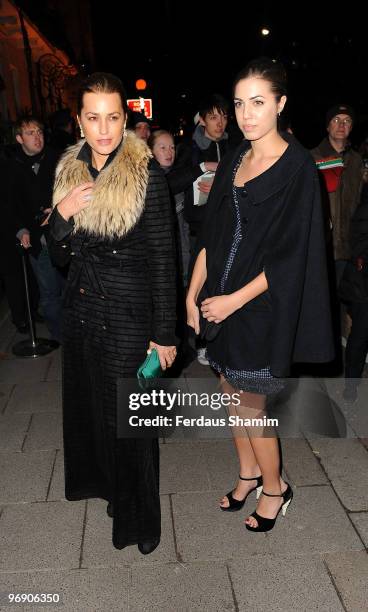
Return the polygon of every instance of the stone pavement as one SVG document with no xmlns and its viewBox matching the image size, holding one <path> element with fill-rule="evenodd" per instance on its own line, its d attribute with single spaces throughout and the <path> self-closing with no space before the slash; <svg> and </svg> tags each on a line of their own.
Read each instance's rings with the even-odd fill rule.
<svg viewBox="0 0 368 612">
<path fill-rule="evenodd" d="M 243 516 L 254 509 L 255 498 L 251 495 L 242 512 L 231 514 L 220 512 L 217 501 L 233 484 L 238 471 L 231 440 L 177 440 L 161 444 L 162 543 L 155 552 L 144 558 L 134 546 L 118 552 L 111 544 L 111 522 L 106 513 L 106 502 L 99 500 L 66 502 L 63 490 L 63 454 L 61 429 L 60 350 L 37 360 L 17 359 L 10 354 L 11 347 L 19 337 L 5 314 L 0 330 L 0 593 L 60 593 L 65 611 L 129 611 L 133 612 L 220 611 L 359 611 L 368 609 L 368 442 L 360 439 L 292 439 L 283 441 L 284 472 L 294 489 L 294 500 L 285 518 L 280 516 L 275 529 L 267 534 L 251 534 L 242 525 Z M 0 610 L 58 610 L 56 606 L 5 606 L 2 594 Z M 209 369 L 195 363 L 185 372 L 185 376 L 209 376 Z"/>
</svg>

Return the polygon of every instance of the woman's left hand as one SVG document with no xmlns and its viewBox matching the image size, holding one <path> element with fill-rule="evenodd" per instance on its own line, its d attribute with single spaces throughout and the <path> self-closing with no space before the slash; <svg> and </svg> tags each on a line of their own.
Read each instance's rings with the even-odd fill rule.
<svg viewBox="0 0 368 612">
<path fill-rule="evenodd" d="M 158 354 L 162 370 L 166 370 L 166 368 L 171 367 L 176 357 L 177 351 L 175 346 L 163 346 L 156 343 L 150 340 L 149 346 L 149 350 L 156 349 Z"/>
<path fill-rule="evenodd" d="M 220 323 L 224 320 L 239 308 L 237 301 L 233 293 L 228 295 L 215 296 L 205 299 L 201 304 L 201 308 L 202 316 L 210 322 Z"/>
</svg>

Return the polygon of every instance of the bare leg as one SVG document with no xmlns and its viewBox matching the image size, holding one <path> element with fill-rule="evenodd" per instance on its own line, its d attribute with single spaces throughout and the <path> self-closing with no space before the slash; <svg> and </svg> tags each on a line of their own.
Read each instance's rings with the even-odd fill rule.
<svg viewBox="0 0 368 612">
<path fill-rule="evenodd" d="M 239 474 L 244 478 L 258 477 L 261 473 L 260 469 L 257 464 L 257 461 L 250 443 L 248 437 L 234 437 L 234 441 L 239 461 Z M 243 500 L 250 490 L 254 488 L 256 484 L 256 479 L 252 480 L 239 480 L 233 491 L 233 498 L 237 500 Z M 226 495 L 220 501 L 220 505 L 223 507 L 229 507 L 229 501 Z"/>
<path fill-rule="evenodd" d="M 257 427 L 248 429 L 249 440 L 261 471 L 263 478 L 263 490 L 268 493 L 274 495 L 279 495 L 286 490 L 287 485 L 280 475 L 280 458 L 278 442 L 275 431 L 272 427 Z M 245 394 L 246 406 L 246 416 L 253 416 L 253 418 L 262 418 L 267 415 L 266 410 L 266 396 L 251 394 Z M 283 502 L 281 497 L 272 498 L 261 494 L 257 506 L 257 512 L 262 516 L 266 518 L 275 518 L 276 515 Z M 259 524 L 254 517 L 249 517 L 244 522 L 255 528 Z"/>
<path fill-rule="evenodd" d="M 240 475 L 248 478 L 262 474 L 264 490 L 269 493 L 278 494 L 285 491 L 287 486 L 280 475 L 280 458 L 277 438 L 272 430 L 265 431 L 262 427 L 253 428 L 233 427 L 234 441 L 239 460 L 240 470 Z M 236 414 L 244 418 L 262 418 L 265 414 L 266 396 L 253 393 L 242 393 L 242 403 L 241 407 L 232 405 L 230 409 L 230 414 Z M 273 519 L 282 503 L 282 498 L 271 498 L 261 495 L 257 508 L 260 515 Z M 240 481 L 233 492 L 234 499 L 243 499 L 254 486 L 256 481 Z M 232 393 L 236 391 L 221 377 L 222 385 L 226 393 Z M 245 522 L 253 526 L 257 525 L 257 520 L 250 516 Z M 222 507 L 229 507 L 229 502 L 226 496 L 219 502 Z"/>
<path fill-rule="evenodd" d="M 255 438 L 251 437 L 250 442 L 259 465 L 263 478 L 263 490 L 268 493 L 278 495 L 286 490 L 287 486 L 285 482 L 280 475 L 280 462 L 279 449 L 276 437 L 272 437 Z M 274 498 L 261 495 L 257 505 L 257 512 L 262 516 L 266 518 L 274 518 L 283 502 L 281 497 Z M 249 517 L 244 522 L 255 528 L 259 524 L 254 517 Z"/>
<path fill-rule="evenodd" d="M 250 478 L 260 476 L 261 472 L 248 437 L 245 427 L 233 427 L 232 430 L 234 443 L 239 461 L 239 474 L 244 478 Z M 232 494 L 235 499 L 241 501 L 247 496 L 249 492 L 256 484 L 256 480 L 238 480 L 237 484 Z M 221 383 L 223 392 L 231 394 L 236 391 L 221 375 Z M 220 501 L 220 505 L 224 508 L 228 508 L 230 504 L 226 494 Z M 229 415 L 237 416 L 237 407 L 232 404 L 229 408 Z"/>
<path fill-rule="evenodd" d="M 260 477 L 261 472 L 247 433 L 246 429 L 242 427 L 232 427 L 234 443 L 238 457 L 239 463 L 239 474 L 244 478 Z M 247 481 L 239 480 L 232 493 L 235 500 L 242 500 L 246 497 L 250 490 L 255 488 L 256 480 Z M 224 393 L 232 394 L 237 391 L 221 376 L 221 382 Z M 220 506 L 225 508 L 229 507 L 229 501 L 226 495 L 220 501 Z M 229 414 L 234 416 L 238 415 L 237 407 L 234 405 L 229 406 Z"/>
</svg>

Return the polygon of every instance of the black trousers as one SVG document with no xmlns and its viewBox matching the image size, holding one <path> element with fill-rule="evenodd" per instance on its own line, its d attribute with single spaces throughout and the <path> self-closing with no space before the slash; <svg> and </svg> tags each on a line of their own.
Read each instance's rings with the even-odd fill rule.
<svg viewBox="0 0 368 612">
<path fill-rule="evenodd" d="M 352 325 L 350 334 L 347 343 L 345 354 L 345 378 L 360 378 L 362 374 L 368 349 L 368 302 L 364 303 L 351 303 L 349 307 L 349 313 L 352 319 Z"/>
<path fill-rule="evenodd" d="M 0 277 L 3 283 L 5 292 L 11 313 L 12 322 L 17 326 L 23 326 L 28 320 L 24 277 L 21 257 L 17 253 L 13 256 L 8 254 L 8 258 L 12 257 L 8 270 L 4 260 L 0 273 Z M 38 306 L 39 294 L 37 284 L 32 270 L 27 261 L 28 278 L 31 306 L 32 311 L 36 311 Z"/>
</svg>

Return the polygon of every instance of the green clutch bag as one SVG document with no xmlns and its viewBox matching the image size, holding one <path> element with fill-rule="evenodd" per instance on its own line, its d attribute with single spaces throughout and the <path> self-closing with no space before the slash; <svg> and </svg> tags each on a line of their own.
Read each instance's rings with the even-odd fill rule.
<svg viewBox="0 0 368 612">
<path fill-rule="evenodd" d="M 152 349 L 150 353 L 147 356 L 144 362 L 139 367 L 137 372 L 137 376 L 140 386 L 144 387 L 148 385 L 150 380 L 159 378 L 163 376 L 163 371 L 161 367 L 158 354 L 156 349 Z"/>
</svg>

